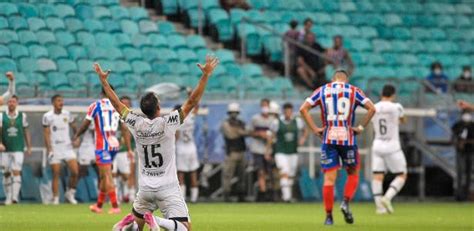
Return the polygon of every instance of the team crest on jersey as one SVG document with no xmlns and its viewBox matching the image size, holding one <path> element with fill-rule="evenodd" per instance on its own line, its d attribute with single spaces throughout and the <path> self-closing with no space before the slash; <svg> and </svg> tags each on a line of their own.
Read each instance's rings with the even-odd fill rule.
<svg viewBox="0 0 474 231">
<path fill-rule="evenodd" d="M 66 124 L 68 122 L 68 118 L 63 118 L 63 120 Z"/>
</svg>

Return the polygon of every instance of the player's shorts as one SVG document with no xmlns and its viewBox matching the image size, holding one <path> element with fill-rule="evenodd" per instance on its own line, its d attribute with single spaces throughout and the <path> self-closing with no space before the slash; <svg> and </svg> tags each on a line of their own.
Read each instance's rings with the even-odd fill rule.
<svg viewBox="0 0 474 231">
<path fill-rule="evenodd" d="M 108 165 L 113 163 L 113 159 L 114 159 L 117 152 L 115 151 L 99 150 L 95 150 L 96 164 L 99 165 Z"/>
<path fill-rule="evenodd" d="M 48 157 L 49 164 L 59 164 L 63 161 L 68 161 L 76 159 L 76 153 L 72 149 L 70 150 L 63 150 L 53 151 L 53 154 L 49 156 Z"/>
<path fill-rule="evenodd" d="M 198 156 L 196 146 L 192 145 L 186 145 L 188 146 L 177 147 L 176 150 L 176 162 L 177 170 L 181 172 L 190 172 L 194 171 L 198 169 L 200 164 L 198 158 Z"/>
<path fill-rule="evenodd" d="M 297 153 L 293 154 L 290 154 L 276 153 L 275 158 L 276 165 L 280 172 L 281 173 L 286 174 L 291 177 L 294 177 L 296 174 L 298 163 L 298 155 Z"/>
<path fill-rule="evenodd" d="M 3 172 L 17 171 L 21 171 L 24 159 L 24 153 L 22 152 L 3 152 L 5 153 L 0 153 L 0 166 Z"/>
<path fill-rule="evenodd" d="M 89 165 L 94 164 L 96 160 L 95 157 L 95 148 L 93 147 L 89 148 L 79 148 L 78 153 L 78 163 L 81 165 Z"/>
<path fill-rule="evenodd" d="M 272 163 L 273 162 L 268 161 L 265 159 L 265 155 L 261 154 L 257 154 L 253 153 L 253 164 L 255 169 L 258 170 L 263 170 L 269 172 L 271 171 L 273 166 Z"/>
<path fill-rule="evenodd" d="M 360 162 L 359 158 L 359 154 L 357 146 L 347 146 L 339 145 L 323 144 L 322 146 L 321 161 L 321 165 L 323 172 L 342 167 L 341 165 L 346 168 L 350 168 L 354 167 L 359 168 L 359 164 Z"/>
<path fill-rule="evenodd" d="M 384 173 L 389 172 L 395 174 L 400 174 L 407 173 L 407 163 L 404 154 L 402 150 L 401 150 L 388 154 L 382 154 L 375 152 L 372 153 L 372 169 L 373 173 Z"/>
<path fill-rule="evenodd" d="M 130 164 L 131 163 L 127 155 L 127 152 L 121 152 L 117 153 L 113 161 L 113 166 L 112 171 L 114 174 L 118 173 L 125 174 L 129 174 L 131 173 Z"/>
<path fill-rule="evenodd" d="M 143 215 L 147 212 L 153 212 L 158 209 L 160 210 L 165 219 L 170 219 L 182 222 L 188 222 L 190 221 L 188 209 L 186 205 L 185 201 L 182 195 L 181 190 L 178 183 L 173 183 L 161 187 L 155 191 L 147 191 L 139 190 L 135 199 L 133 203 L 133 213 L 139 217 Z"/>
</svg>

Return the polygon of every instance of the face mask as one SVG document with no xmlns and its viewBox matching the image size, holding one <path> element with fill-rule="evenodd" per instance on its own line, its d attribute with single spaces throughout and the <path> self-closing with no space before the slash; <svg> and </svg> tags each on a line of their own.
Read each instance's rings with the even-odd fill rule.
<svg viewBox="0 0 474 231">
<path fill-rule="evenodd" d="M 471 122 L 472 120 L 472 115 L 469 113 L 464 113 L 463 115 L 462 113 L 461 120 L 464 122 Z"/>
<path fill-rule="evenodd" d="M 439 75 L 442 73 L 441 69 L 437 68 L 435 69 L 434 70 L 434 74 Z"/>
<path fill-rule="evenodd" d="M 268 114 L 269 110 L 269 108 L 267 107 L 262 107 L 261 109 L 261 113 L 264 114 Z"/>
<path fill-rule="evenodd" d="M 463 77 L 466 79 L 471 79 L 472 78 L 471 73 L 470 71 L 466 71 L 463 73 Z"/>
</svg>

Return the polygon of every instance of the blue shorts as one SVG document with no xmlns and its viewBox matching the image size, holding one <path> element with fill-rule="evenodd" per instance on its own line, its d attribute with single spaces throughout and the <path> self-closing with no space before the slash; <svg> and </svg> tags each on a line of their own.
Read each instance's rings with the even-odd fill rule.
<svg viewBox="0 0 474 231">
<path fill-rule="evenodd" d="M 103 165 L 112 164 L 116 154 L 117 154 L 117 151 L 98 150 L 95 150 L 96 162 L 97 165 Z"/>
<path fill-rule="evenodd" d="M 323 172 L 342 167 L 341 166 L 341 160 L 343 166 L 347 168 L 354 167 L 358 168 L 360 160 L 359 159 L 359 154 L 357 146 L 347 146 L 339 145 L 323 144 L 322 148 L 321 159 L 321 164 Z"/>
</svg>

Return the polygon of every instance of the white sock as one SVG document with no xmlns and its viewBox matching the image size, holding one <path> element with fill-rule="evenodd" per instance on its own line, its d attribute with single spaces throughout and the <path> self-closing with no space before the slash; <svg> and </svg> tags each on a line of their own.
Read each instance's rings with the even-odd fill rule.
<svg viewBox="0 0 474 231">
<path fill-rule="evenodd" d="M 122 198 L 123 194 L 122 196 L 122 190 L 123 186 L 122 179 L 120 177 L 116 177 L 114 178 L 116 189 L 117 198 Z"/>
<path fill-rule="evenodd" d="M 12 187 L 12 200 L 18 202 L 19 194 L 21 186 L 21 176 L 13 176 Z"/>
<path fill-rule="evenodd" d="M 290 200 L 293 199 L 292 193 L 293 191 L 294 180 L 293 178 L 289 178 L 288 181 L 288 187 L 289 185 L 288 193 Z"/>
<path fill-rule="evenodd" d="M 69 193 L 73 196 L 75 196 L 76 191 L 77 190 L 73 188 L 69 188 L 67 192 Z"/>
<path fill-rule="evenodd" d="M 289 182 L 288 178 L 281 178 L 280 181 L 280 185 L 282 193 L 282 199 L 285 201 L 289 201 L 291 199 L 289 190 L 290 192 Z"/>
<path fill-rule="evenodd" d="M 372 192 L 374 197 L 374 201 L 376 205 L 377 209 L 382 208 L 383 208 L 382 204 L 381 203 L 381 199 L 383 195 L 383 188 L 382 181 L 376 180 L 372 180 Z"/>
<path fill-rule="evenodd" d="M 186 199 L 186 185 L 182 184 L 184 185 L 180 185 L 181 192 L 184 199 Z"/>
<path fill-rule="evenodd" d="M 12 181 L 12 177 L 5 177 L 4 175 L 3 180 L 3 186 L 5 187 L 3 187 L 6 198 L 6 201 L 11 201 L 12 199 L 11 194 L 12 196 L 11 191 Z"/>
<path fill-rule="evenodd" d="M 162 218 L 155 216 L 154 216 L 157 222 L 160 227 L 165 229 L 168 230 L 182 231 L 186 231 L 188 230 L 181 222 L 167 219 Z"/>
<path fill-rule="evenodd" d="M 386 191 L 385 196 L 388 200 L 392 200 L 392 199 L 403 187 L 405 183 L 405 179 L 399 176 L 397 176 L 391 183 L 389 189 Z"/>
<path fill-rule="evenodd" d="M 197 202 L 199 195 L 199 188 L 197 187 L 191 187 L 191 202 Z"/>
</svg>

